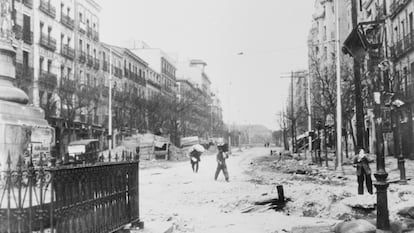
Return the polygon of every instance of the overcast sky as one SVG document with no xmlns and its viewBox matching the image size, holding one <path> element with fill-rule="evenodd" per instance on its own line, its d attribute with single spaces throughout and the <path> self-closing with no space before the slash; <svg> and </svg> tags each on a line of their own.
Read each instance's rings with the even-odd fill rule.
<svg viewBox="0 0 414 233">
<path fill-rule="evenodd" d="M 278 129 L 276 113 L 285 106 L 288 93 L 289 79 L 281 79 L 280 76 L 293 70 L 307 68 L 307 50 L 306 43 L 313 11 L 314 0 L 153 0 L 95 0 L 102 6 L 101 19 L 101 41 L 108 43 L 119 44 L 124 41 L 132 39 L 144 41 L 152 47 L 160 48 L 174 56 L 201 59 L 207 62 L 206 71 L 213 84 L 213 90 L 217 90 L 222 103 L 225 123 L 261 124 L 271 129 Z M 238 55 L 241 51 L 244 55 Z"/>
</svg>

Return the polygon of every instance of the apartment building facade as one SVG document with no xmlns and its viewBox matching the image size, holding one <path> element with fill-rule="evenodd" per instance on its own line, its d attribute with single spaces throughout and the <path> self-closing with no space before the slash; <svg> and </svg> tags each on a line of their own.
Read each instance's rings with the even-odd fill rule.
<svg viewBox="0 0 414 233">
<path fill-rule="evenodd" d="M 161 85 L 161 93 L 172 98 L 176 98 L 177 93 L 176 80 L 176 73 L 177 67 L 176 69 L 175 61 L 163 51 L 161 49 L 155 48 L 143 47 L 138 48 L 134 48 L 130 50 L 143 59 L 148 63 L 148 67 L 150 68 L 150 72 L 152 77 L 159 77 L 158 82 L 156 78 L 155 81 L 157 82 L 151 82 L 151 87 L 153 83 Z"/>
<path fill-rule="evenodd" d="M 399 118 L 394 117 L 394 127 L 395 125 L 395 120 L 400 120 L 401 130 L 401 136 L 402 152 L 404 156 L 414 158 L 414 146 L 412 142 L 414 137 L 413 117 L 414 111 L 414 21 L 413 17 L 414 11 L 414 2 L 409 0 L 394 0 L 388 2 L 387 11 L 388 11 L 389 19 L 386 23 L 388 35 L 389 59 L 393 65 L 391 75 L 392 76 L 391 81 L 392 91 L 400 96 L 405 103 L 400 109 L 402 111 L 394 114 L 400 114 Z"/>
</svg>

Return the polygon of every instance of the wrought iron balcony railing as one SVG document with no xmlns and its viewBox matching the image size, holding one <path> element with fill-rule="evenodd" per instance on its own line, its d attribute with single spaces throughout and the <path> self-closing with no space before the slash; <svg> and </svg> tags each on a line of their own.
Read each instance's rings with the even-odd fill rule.
<svg viewBox="0 0 414 233">
<path fill-rule="evenodd" d="M 45 71 L 41 70 L 39 73 L 39 83 L 45 87 L 50 89 L 54 89 L 57 85 L 57 75 L 50 72 Z"/>
<path fill-rule="evenodd" d="M 62 56 L 63 56 L 69 59 L 74 60 L 75 56 L 75 50 L 68 45 L 62 45 L 61 50 L 61 52 Z"/>
<path fill-rule="evenodd" d="M 83 51 L 79 51 L 79 57 L 78 58 L 79 62 L 84 63 L 86 62 L 86 53 Z"/>
<path fill-rule="evenodd" d="M 94 66 L 93 65 L 93 61 L 94 61 L 92 56 L 88 54 L 87 57 L 87 65 L 90 67 Z"/>
<path fill-rule="evenodd" d="M 161 90 L 161 85 L 150 79 L 147 80 L 149 84 Z"/>
<path fill-rule="evenodd" d="M 45 35 L 47 34 L 42 33 L 40 37 L 40 45 L 49 50 L 54 51 L 56 50 L 56 39 L 53 38 L 49 35 Z"/>
<path fill-rule="evenodd" d="M 41 11 L 47 15 L 53 18 L 57 17 L 56 16 L 56 9 L 50 2 L 46 2 L 43 0 L 40 1 L 40 5 L 39 7 L 40 11 Z"/>
<path fill-rule="evenodd" d="M 92 36 L 93 32 L 91 27 L 89 26 L 87 26 L 87 37 L 92 38 Z"/>
<path fill-rule="evenodd" d="M 74 20 L 68 15 L 66 15 L 62 13 L 61 16 L 61 23 L 68 28 L 73 30 L 74 28 Z"/>
<path fill-rule="evenodd" d="M 414 49 L 414 31 L 411 31 L 411 32 L 407 34 L 401 39 L 395 43 L 390 47 L 392 57 L 395 59 L 399 59 L 400 58 Z"/>
</svg>

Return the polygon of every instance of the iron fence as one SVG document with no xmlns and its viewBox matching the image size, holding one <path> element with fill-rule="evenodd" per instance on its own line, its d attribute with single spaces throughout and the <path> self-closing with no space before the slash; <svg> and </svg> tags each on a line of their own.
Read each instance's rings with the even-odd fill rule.
<svg viewBox="0 0 414 233">
<path fill-rule="evenodd" d="M 8 155 L 6 171 L 0 171 L 0 233 L 46 232 L 59 233 L 97 233 L 114 232 L 129 223 L 139 224 L 139 161 L 136 155 L 122 153 L 114 162 L 98 162 L 94 164 L 61 166 L 45 165 L 44 158 L 40 157 L 40 161 L 35 166 L 31 158 L 26 164 L 22 155 L 18 157 L 17 164 L 12 164 L 11 154 Z"/>
</svg>

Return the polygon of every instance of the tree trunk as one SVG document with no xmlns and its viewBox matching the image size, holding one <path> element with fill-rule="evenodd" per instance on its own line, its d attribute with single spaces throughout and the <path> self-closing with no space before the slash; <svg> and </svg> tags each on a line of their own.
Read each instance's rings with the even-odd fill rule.
<svg viewBox="0 0 414 233">
<path fill-rule="evenodd" d="M 345 155 L 347 159 L 349 158 L 348 153 L 348 134 L 346 130 L 345 134 Z M 344 128 L 346 129 L 346 127 Z"/>
<path fill-rule="evenodd" d="M 358 153 L 357 152 L 356 140 L 353 132 L 352 120 L 350 119 L 347 121 L 349 122 L 350 130 L 351 135 L 354 148 L 354 153 Z"/>
<path fill-rule="evenodd" d="M 327 140 L 327 132 L 326 128 L 325 124 L 326 125 L 324 121 L 323 133 L 324 131 L 324 149 L 325 157 L 326 167 L 328 167 L 328 155 Z"/>
</svg>

